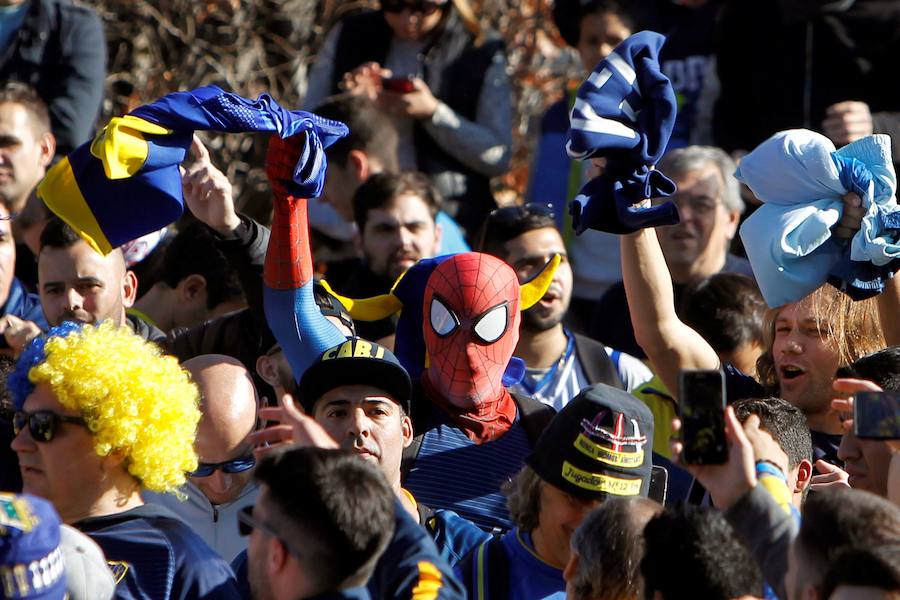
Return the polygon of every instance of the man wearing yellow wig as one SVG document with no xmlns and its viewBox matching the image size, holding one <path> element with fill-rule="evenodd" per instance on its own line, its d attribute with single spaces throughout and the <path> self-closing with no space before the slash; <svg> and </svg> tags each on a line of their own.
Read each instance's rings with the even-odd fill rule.
<svg viewBox="0 0 900 600">
<path fill-rule="evenodd" d="M 25 492 L 51 500 L 62 519 L 92 537 L 103 549 L 117 582 L 116 598 L 132 599 L 239 598 L 229 566 L 192 531 L 165 508 L 143 504 L 141 489 L 171 493 L 185 483 L 185 473 L 198 467 L 193 443 L 199 417 L 197 389 L 174 358 L 162 355 L 159 349 L 125 328 L 106 322 L 96 326 L 65 322 L 29 344 L 7 381 L 15 406 L 13 450 L 18 454 Z"/>
</svg>

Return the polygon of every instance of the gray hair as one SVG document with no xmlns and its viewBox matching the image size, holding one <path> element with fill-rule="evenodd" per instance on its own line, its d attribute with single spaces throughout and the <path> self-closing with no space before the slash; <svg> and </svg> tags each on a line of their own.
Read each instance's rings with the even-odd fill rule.
<svg viewBox="0 0 900 600">
<path fill-rule="evenodd" d="M 643 554 L 643 529 L 648 521 L 664 509 L 661 505 L 645 497 L 611 497 L 589 514 L 571 537 L 571 549 L 579 558 L 577 566 L 568 582 L 576 600 L 613 600 L 636 599 L 638 595 L 640 562 Z"/>
<path fill-rule="evenodd" d="M 719 147 L 694 145 L 669 151 L 662 158 L 659 165 L 660 170 L 668 176 L 680 175 L 692 171 L 702 169 L 711 163 L 715 165 L 721 173 L 724 184 L 722 192 L 722 200 L 725 207 L 729 212 L 743 213 L 746 205 L 741 197 L 739 183 L 734 174 L 737 167 L 733 159 Z"/>
</svg>

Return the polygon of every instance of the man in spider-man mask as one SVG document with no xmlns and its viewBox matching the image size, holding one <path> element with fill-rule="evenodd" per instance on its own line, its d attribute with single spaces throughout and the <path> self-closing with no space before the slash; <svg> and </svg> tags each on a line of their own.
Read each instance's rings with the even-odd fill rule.
<svg viewBox="0 0 900 600">
<path fill-rule="evenodd" d="M 431 272 L 424 289 L 421 326 L 429 363 L 420 376 L 413 412 L 416 438 L 405 454 L 406 488 L 429 507 L 451 509 L 485 529 L 508 529 L 512 524 L 500 488 L 523 464 L 539 434 L 552 415 L 552 410 L 533 399 L 510 394 L 504 385 L 521 375 L 521 363 L 512 357 L 518 338 L 521 311 L 542 296 L 552 276 L 552 264 L 534 281 L 520 287 L 514 270 L 497 257 L 478 253 L 466 253 L 444 258 Z M 398 337 L 398 351 L 406 340 Z"/>
<path fill-rule="evenodd" d="M 419 502 L 436 509 L 450 509 L 487 530 L 511 528 L 511 521 L 499 487 L 518 471 L 553 411 L 534 399 L 510 394 L 505 386 L 520 379 L 525 365 L 512 355 L 518 339 L 520 313 L 542 297 L 551 281 L 558 259 L 554 259 L 538 276 L 521 287 L 512 268 L 496 257 L 476 252 L 420 260 L 399 279 L 389 295 L 363 300 L 342 299 L 355 319 L 376 319 L 401 309 L 394 353 L 416 382 L 412 410 L 415 438 L 405 451 L 403 463 L 404 485 Z"/>
</svg>

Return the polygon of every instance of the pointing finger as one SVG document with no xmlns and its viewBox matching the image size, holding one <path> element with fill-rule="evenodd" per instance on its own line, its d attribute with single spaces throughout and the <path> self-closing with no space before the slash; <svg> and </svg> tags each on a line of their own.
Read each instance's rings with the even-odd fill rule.
<svg viewBox="0 0 900 600">
<path fill-rule="evenodd" d="M 191 151 L 197 160 L 203 162 L 210 162 L 210 157 L 209 152 L 198 135 L 196 133 L 192 135 Z"/>
</svg>

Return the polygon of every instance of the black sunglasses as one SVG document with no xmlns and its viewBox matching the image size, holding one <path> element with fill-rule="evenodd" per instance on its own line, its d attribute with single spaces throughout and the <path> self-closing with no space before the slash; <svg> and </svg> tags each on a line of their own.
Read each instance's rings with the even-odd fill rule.
<svg viewBox="0 0 900 600">
<path fill-rule="evenodd" d="M 38 442 L 49 442 L 53 440 L 61 423 L 69 423 L 87 427 L 85 420 L 80 417 L 63 416 L 49 410 L 39 410 L 34 412 L 16 411 L 13 416 L 13 431 L 17 435 L 27 426 L 31 437 Z"/>
<path fill-rule="evenodd" d="M 294 556 L 299 557 L 300 553 L 294 551 L 282 536 L 276 533 L 273 527 L 262 521 L 256 519 L 253 515 L 254 506 L 245 506 L 238 511 L 237 516 L 239 534 L 243 537 L 249 536 L 255 528 L 278 540 Z"/>
<path fill-rule="evenodd" d="M 382 9 L 386 12 L 398 13 L 406 9 L 414 13 L 418 13 L 429 16 L 441 9 L 446 5 L 446 0 L 442 1 L 430 0 L 382 0 L 381 5 Z"/>
<path fill-rule="evenodd" d="M 199 463 L 198 468 L 188 474 L 193 477 L 207 477 L 212 475 L 216 470 L 220 469 L 224 472 L 230 474 L 240 473 L 246 471 L 254 466 L 256 461 L 253 455 L 249 455 L 219 463 Z"/>
</svg>

